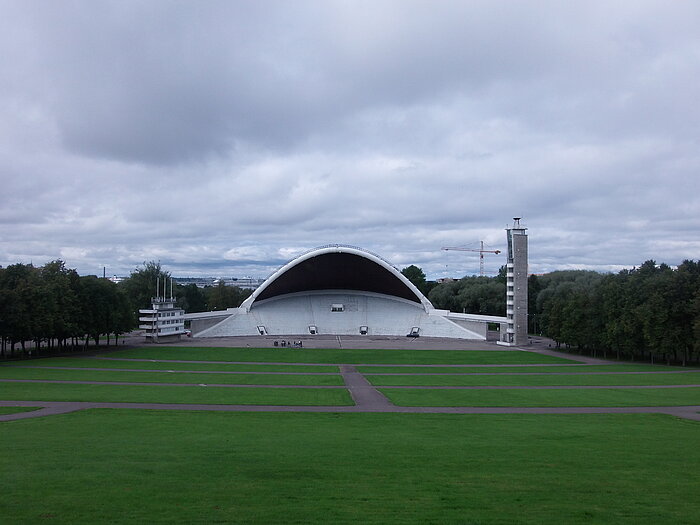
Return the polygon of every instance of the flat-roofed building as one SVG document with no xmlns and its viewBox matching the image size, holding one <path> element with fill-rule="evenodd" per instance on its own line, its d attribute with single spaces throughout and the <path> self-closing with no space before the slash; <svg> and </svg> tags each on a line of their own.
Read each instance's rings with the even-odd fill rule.
<svg viewBox="0 0 700 525">
<path fill-rule="evenodd" d="M 174 298 L 158 297 L 151 298 L 151 309 L 139 309 L 139 328 L 144 330 L 144 335 L 153 342 L 157 342 L 163 340 L 179 339 L 181 335 L 185 333 L 184 319 L 184 310 L 176 306 Z"/>
</svg>

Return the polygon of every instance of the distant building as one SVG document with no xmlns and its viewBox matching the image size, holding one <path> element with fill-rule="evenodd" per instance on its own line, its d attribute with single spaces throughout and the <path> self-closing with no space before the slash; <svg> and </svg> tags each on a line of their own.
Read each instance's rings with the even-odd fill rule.
<svg viewBox="0 0 700 525">
<path fill-rule="evenodd" d="M 254 290 L 262 284 L 264 283 L 264 279 L 250 277 L 236 278 L 195 277 L 181 277 L 173 279 L 179 284 L 184 285 L 195 284 L 198 288 L 202 288 L 210 286 L 218 286 L 221 282 L 226 286 L 233 286 L 241 288 Z"/>
<path fill-rule="evenodd" d="M 149 309 L 139 309 L 139 315 L 140 329 L 144 330 L 144 336 L 154 342 L 165 339 L 166 340 L 179 339 L 181 335 L 185 333 L 184 320 L 184 310 L 175 306 L 175 298 L 155 297 L 152 300 L 152 307 Z"/>
</svg>

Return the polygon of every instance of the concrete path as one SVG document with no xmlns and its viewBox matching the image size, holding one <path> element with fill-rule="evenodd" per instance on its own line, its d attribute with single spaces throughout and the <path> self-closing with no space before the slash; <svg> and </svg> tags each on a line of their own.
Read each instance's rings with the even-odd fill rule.
<svg viewBox="0 0 700 525">
<path fill-rule="evenodd" d="M 372 385 L 368 382 L 366 378 L 361 374 L 357 370 L 354 365 L 341 365 L 340 370 L 346 386 L 358 408 L 367 410 L 380 409 L 394 407 L 392 403 Z"/>
<path fill-rule="evenodd" d="M 66 413 L 72 412 L 89 408 L 93 408 L 91 403 L 36 402 L 34 401 L 0 401 L 0 406 L 7 407 L 42 407 L 38 410 L 34 410 L 27 412 L 23 412 L 11 414 L 0 414 L 0 421 L 6 421 L 26 419 Z"/>
</svg>

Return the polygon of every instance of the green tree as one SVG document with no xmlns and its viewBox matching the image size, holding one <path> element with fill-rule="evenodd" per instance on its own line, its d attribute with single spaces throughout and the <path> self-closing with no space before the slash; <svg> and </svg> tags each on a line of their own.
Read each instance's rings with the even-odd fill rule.
<svg viewBox="0 0 700 525">
<path fill-rule="evenodd" d="M 538 293 L 543 289 L 538 276 L 533 274 L 528 277 L 528 312 L 529 316 L 528 323 L 528 333 L 536 334 L 540 332 L 538 324 L 538 318 L 536 306 Z"/>
<path fill-rule="evenodd" d="M 126 295 L 111 281 L 93 276 L 80 277 L 81 326 L 82 332 L 85 336 L 85 347 L 89 338 L 94 339 L 95 345 L 99 345 L 99 336 L 113 334 L 118 335 L 130 330 L 134 324 L 130 303 Z"/>
<path fill-rule="evenodd" d="M 207 310 L 206 294 L 193 283 L 183 286 L 178 286 L 177 296 L 178 298 L 178 305 L 186 311 L 184 312 L 202 312 Z"/>
<path fill-rule="evenodd" d="M 223 280 L 220 280 L 217 286 L 210 287 L 206 287 L 205 291 L 207 298 L 207 310 L 224 310 L 228 308 L 234 308 L 239 306 L 246 298 L 252 294 L 252 290 L 244 290 L 235 286 L 226 286 Z"/>
<path fill-rule="evenodd" d="M 441 309 L 453 311 L 457 311 L 457 293 L 459 292 L 458 281 L 446 281 L 436 285 L 429 293 L 428 297 L 430 301 L 437 309 Z"/>
<path fill-rule="evenodd" d="M 161 266 L 160 262 L 151 261 L 149 262 L 144 262 L 143 266 L 132 271 L 129 277 L 120 283 L 120 287 L 124 290 L 131 304 L 133 314 L 135 319 L 137 318 L 139 309 L 149 308 L 153 297 L 163 294 L 164 287 L 167 296 L 170 292 L 170 273 L 163 270 Z"/>
<path fill-rule="evenodd" d="M 45 264 L 40 270 L 40 275 L 43 282 L 43 296 L 47 311 L 49 325 L 48 334 L 48 345 L 50 350 L 53 346 L 52 342 L 55 340 L 58 347 L 65 347 L 67 339 L 77 334 L 79 313 L 78 298 L 72 285 L 72 281 L 77 278 L 77 272 L 67 269 L 63 261 L 57 260 Z"/>
<path fill-rule="evenodd" d="M 2 309 L 4 329 L 3 339 L 7 340 L 10 346 L 10 354 L 14 355 L 15 345 L 20 344 L 24 353 L 26 349 L 25 342 L 38 338 L 41 331 L 42 325 L 46 322 L 46 318 L 43 314 L 40 299 L 40 283 L 38 270 L 31 265 L 17 264 L 6 267 L 0 275 L 2 279 L 0 287 L 3 291 L 3 305 Z"/>
<path fill-rule="evenodd" d="M 400 272 L 422 293 L 427 294 L 429 290 L 427 288 L 426 276 L 422 269 L 414 265 L 409 266 L 404 268 Z"/>
<path fill-rule="evenodd" d="M 489 315 L 504 316 L 506 307 L 505 285 L 494 278 L 484 277 L 465 277 L 459 281 L 456 307 L 458 311 L 483 315 Z"/>
</svg>

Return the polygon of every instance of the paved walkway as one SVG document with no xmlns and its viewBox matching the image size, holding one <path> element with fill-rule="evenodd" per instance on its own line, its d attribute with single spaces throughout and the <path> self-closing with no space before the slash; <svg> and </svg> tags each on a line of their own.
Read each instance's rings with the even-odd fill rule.
<svg viewBox="0 0 700 525">
<path fill-rule="evenodd" d="M 386 409 L 394 406 L 390 401 L 373 386 L 371 385 L 363 375 L 359 373 L 354 365 L 341 365 L 340 370 L 344 380 L 345 384 L 358 408 L 367 410 Z"/>
</svg>

